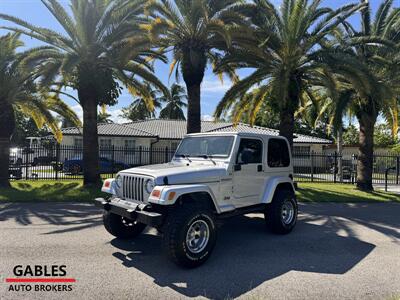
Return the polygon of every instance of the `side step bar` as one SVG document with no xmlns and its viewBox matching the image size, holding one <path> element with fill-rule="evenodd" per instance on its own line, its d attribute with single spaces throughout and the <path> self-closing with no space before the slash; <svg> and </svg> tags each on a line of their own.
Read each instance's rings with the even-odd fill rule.
<svg viewBox="0 0 400 300">
<path fill-rule="evenodd" d="M 232 211 L 231 211 L 218 215 L 218 218 L 223 219 L 245 214 L 252 213 L 263 213 L 267 206 L 266 204 L 258 204 L 251 206 L 242 208 L 238 208 Z"/>
</svg>

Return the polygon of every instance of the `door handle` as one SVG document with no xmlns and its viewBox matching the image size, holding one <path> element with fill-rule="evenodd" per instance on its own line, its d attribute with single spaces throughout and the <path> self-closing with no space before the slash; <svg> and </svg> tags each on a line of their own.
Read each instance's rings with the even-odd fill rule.
<svg viewBox="0 0 400 300">
<path fill-rule="evenodd" d="M 258 172 L 262 172 L 263 170 L 263 166 L 262 165 L 258 165 L 257 168 L 257 169 Z"/>
</svg>

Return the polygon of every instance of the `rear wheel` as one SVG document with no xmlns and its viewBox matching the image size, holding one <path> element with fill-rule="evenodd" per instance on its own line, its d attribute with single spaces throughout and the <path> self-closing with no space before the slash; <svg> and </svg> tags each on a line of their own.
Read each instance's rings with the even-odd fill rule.
<svg viewBox="0 0 400 300">
<path fill-rule="evenodd" d="M 175 208 L 170 213 L 163 228 L 163 242 L 165 250 L 171 260 L 181 266 L 188 268 L 193 268 L 202 264 L 208 259 L 211 254 L 216 242 L 216 228 L 214 214 L 210 209 L 190 204 Z"/>
<path fill-rule="evenodd" d="M 275 233 L 280 234 L 286 234 L 292 231 L 296 224 L 297 220 L 298 208 L 296 198 L 294 192 L 289 190 L 280 190 L 276 191 L 271 204 L 269 204 L 265 212 L 265 218 L 267 226 Z"/>
<path fill-rule="evenodd" d="M 105 229 L 111 234 L 116 237 L 122 239 L 128 239 L 133 238 L 139 235 L 146 228 L 146 224 L 140 223 L 109 212 L 104 210 L 103 215 L 103 221 Z"/>
</svg>

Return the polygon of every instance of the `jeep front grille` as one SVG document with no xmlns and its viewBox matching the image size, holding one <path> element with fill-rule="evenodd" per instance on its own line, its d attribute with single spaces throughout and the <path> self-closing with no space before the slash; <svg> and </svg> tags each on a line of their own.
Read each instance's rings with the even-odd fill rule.
<svg viewBox="0 0 400 300">
<path fill-rule="evenodd" d="M 142 202 L 144 201 L 144 184 L 145 178 L 141 177 L 131 176 L 123 176 L 123 196 L 125 199 L 134 200 Z"/>
</svg>

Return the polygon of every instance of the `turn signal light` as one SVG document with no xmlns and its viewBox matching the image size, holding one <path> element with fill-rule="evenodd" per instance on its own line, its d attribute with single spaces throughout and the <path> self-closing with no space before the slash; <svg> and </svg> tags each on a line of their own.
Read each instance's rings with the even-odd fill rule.
<svg viewBox="0 0 400 300">
<path fill-rule="evenodd" d="M 168 196 L 168 200 L 170 201 L 173 200 L 176 194 L 176 192 L 170 192 Z"/>
<path fill-rule="evenodd" d="M 111 181 L 107 180 L 104 182 L 104 187 L 107 188 L 109 188 L 111 183 Z"/>
</svg>

